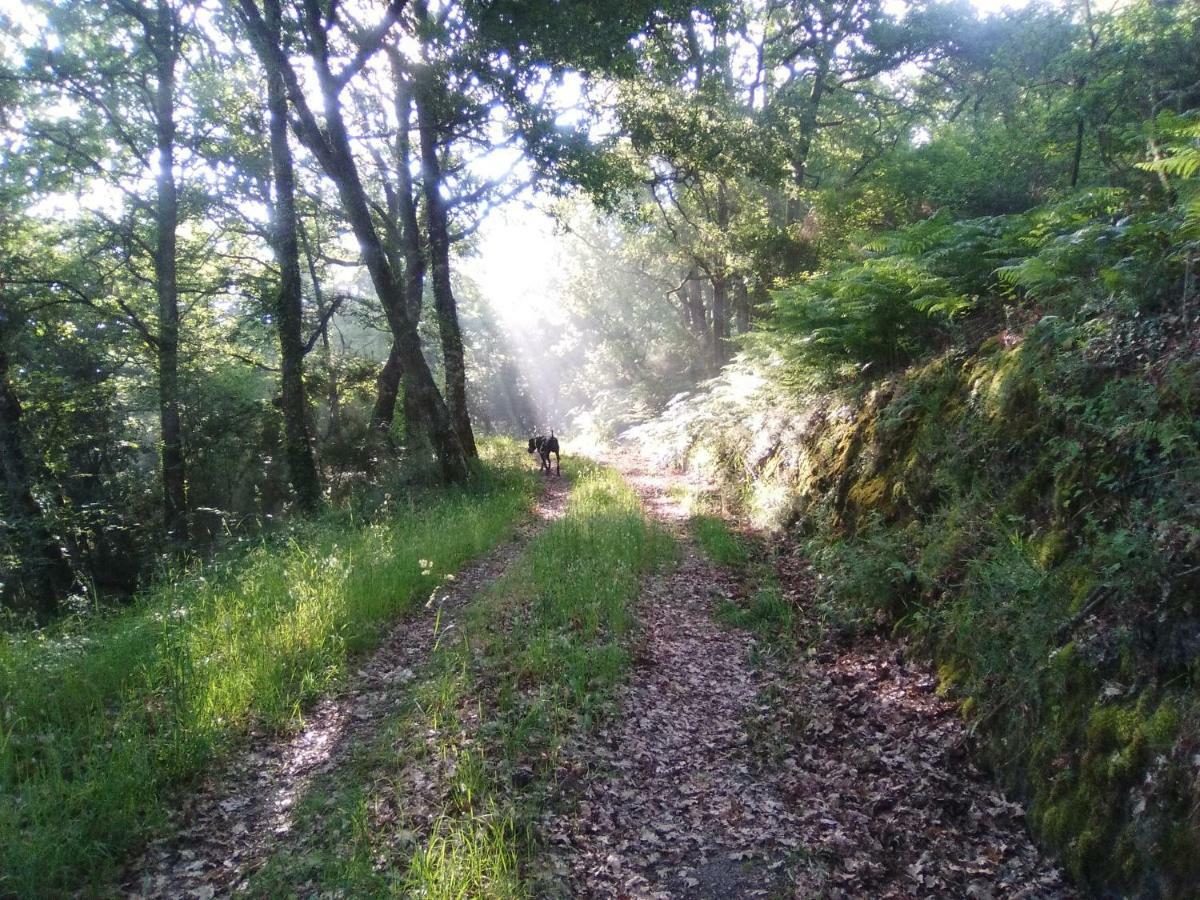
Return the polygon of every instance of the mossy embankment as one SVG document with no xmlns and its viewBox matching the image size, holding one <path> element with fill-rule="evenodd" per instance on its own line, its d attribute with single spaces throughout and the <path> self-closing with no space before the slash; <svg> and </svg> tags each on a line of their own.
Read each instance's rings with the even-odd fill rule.
<svg viewBox="0 0 1200 900">
<path fill-rule="evenodd" d="M 783 363 L 742 361 L 696 396 L 678 399 L 662 417 L 634 432 L 676 463 L 704 470 L 757 526 L 790 529 L 805 541 L 818 574 L 825 619 L 839 630 L 894 629 L 914 637 L 939 664 L 945 690 L 956 696 L 981 741 L 983 756 L 1028 805 L 1030 827 L 1087 891 L 1135 896 L 1194 897 L 1200 882 L 1200 796 L 1195 759 L 1200 743 L 1196 681 L 1200 668 L 1200 424 L 1200 362 L 1163 319 L 1073 323 L 1047 315 L 936 354 L 906 368 L 838 390 L 808 391 L 788 387 Z"/>
</svg>

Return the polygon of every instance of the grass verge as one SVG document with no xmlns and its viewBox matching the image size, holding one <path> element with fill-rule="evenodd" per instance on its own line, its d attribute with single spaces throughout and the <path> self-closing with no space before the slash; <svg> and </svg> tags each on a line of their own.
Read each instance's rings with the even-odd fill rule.
<svg viewBox="0 0 1200 900">
<path fill-rule="evenodd" d="M 635 495 L 615 472 L 573 459 L 564 473 L 576 483 L 564 518 L 549 525 L 505 576 L 479 597 L 448 632 L 401 708 L 373 740 L 359 747 L 350 761 L 303 797 L 293 833 L 304 837 L 276 853 L 254 881 L 251 894 L 277 897 L 304 883 L 320 894 L 421 896 L 436 898 L 525 896 L 543 892 L 536 873 L 525 864 L 535 844 L 534 826 L 558 771 L 565 741 L 590 730 L 611 708 L 614 688 L 623 680 L 630 660 L 628 645 L 642 575 L 674 557 L 674 542 L 647 520 Z"/>
<path fill-rule="evenodd" d="M 704 553 L 716 564 L 730 570 L 739 577 L 746 589 L 746 596 L 739 600 L 724 600 L 716 608 L 714 617 L 727 624 L 752 631 L 777 650 L 795 648 L 797 638 L 795 609 L 784 595 L 775 571 L 753 539 L 734 531 L 723 517 L 706 513 L 691 516 L 689 527 L 694 538 Z"/>
<path fill-rule="evenodd" d="M 104 619 L 21 636 L 0 636 L 0 895 L 40 896 L 99 886 L 163 821 L 173 790 L 199 774 L 254 723 L 282 731 L 297 724 L 305 704 L 329 689 L 344 673 L 351 658 L 375 644 L 388 623 L 404 613 L 443 577 L 505 537 L 531 505 L 535 482 L 523 453 L 495 444 L 471 488 L 433 492 L 394 503 L 368 524 L 335 513 L 297 528 L 288 539 L 220 559 L 147 591 L 132 607 Z"/>
</svg>

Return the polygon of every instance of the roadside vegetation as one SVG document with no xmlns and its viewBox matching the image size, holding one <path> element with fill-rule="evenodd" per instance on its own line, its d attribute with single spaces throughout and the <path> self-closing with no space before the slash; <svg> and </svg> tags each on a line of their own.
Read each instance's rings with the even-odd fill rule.
<svg viewBox="0 0 1200 900">
<path fill-rule="evenodd" d="M 536 484 L 524 453 L 509 444 L 492 444 L 471 488 L 437 492 L 397 493 L 366 518 L 337 510 L 241 551 L 163 578 L 124 609 L 30 633 L 0 637 L 0 886 L 0 893 L 28 896 L 66 891 L 83 883 L 101 884 L 124 854 L 143 843 L 163 821 L 175 795 L 255 726 L 277 733 L 298 726 L 306 705 L 338 682 L 354 658 L 372 647 L 394 620 L 419 603 L 442 578 L 507 536 L 530 507 Z"/>
<path fill-rule="evenodd" d="M 1186 289 L 1194 215 L 1188 204 L 1162 209 L 1116 189 L 1082 194 L 1022 214 L 966 220 L 938 217 L 881 238 L 823 274 L 777 294 L 772 332 L 715 384 L 640 430 L 647 443 L 667 446 L 723 484 L 727 501 L 763 527 L 787 528 L 808 544 L 826 625 L 845 633 L 888 629 L 913 636 L 941 666 L 942 690 L 958 698 L 990 761 L 1029 806 L 1031 825 L 1082 884 L 1096 890 L 1113 885 L 1140 896 L 1187 896 L 1196 882 L 1200 833 L 1191 755 L 1200 733 L 1195 679 L 1200 653 L 1193 599 L 1200 567 L 1196 484 L 1200 469 L 1200 367 L 1196 355 L 1196 313 Z M 728 537 L 702 519 L 697 533 L 716 558 L 729 556 Z M 1185 137 L 1163 168 L 1195 172 L 1171 161 L 1190 151 Z"/>
<path fill-rule="evenodd" d="M 272 858 L 252 883 L 251 894 L 272 897 L 298 883 L 353 896 L 391 894 L 440 898 L 523 896 L 555 875 L 536 866 L 533 831 L 554 782 L 569 775 L 562 752 L 569 741 L 583 739 L 613 712 L 614 689 L 626 678 L 634 635 L 633 605 L 644 575 L 672 561 L 675 551 L 670 536 L 648 521 L 637 498 L 614 471 L 577 459 L 568 459 L 563 474 L 574 482 L 564 518 L 547 526 L 503 577 L 476 597 L 459 628 L 444 633 L 426 670 L 418 674 L 401 707 L 368 745 L 357 748 L 352 763 L 314 785 L 301 804 L 294 833 L 301 837 Z"/>
<path fill-rule="evenodd" d="M 986 760 L 1026 805 L 1032 831 L 1092 893 L 1183 899 L 1200 885 L 1200 611 L 1200 20 L 1194 0 L 1039 0 L 993 12 L 965 0 L 797 0 L 339 3 L 335 0 L 21 0 L 0 5 L 0 823 L 0 895 L 84 891 L 110 878 L 164 821 L 164 810 L 251 733 L 284 731 L 441 578 L 503 538 L 531 504 L 530 460 L 483 443 L 485 434 L 557 434 L 578 484 L 571 510 L 439 645 L 437 657 L 378 746 L 311 807 L 314 859 L 280 856 L 260 878 L 263 892 L 294 893 L 301 877 L 342 890 L 506 895 L 528 889 L 531 812 L 569 734 L 588 734 L 629 664 L 630 606 L 639 576 L 670 554 L 615 476 L 574 460 L 588 434 L 640 436 L 650 454 L 704 471 L 752 527 L 741 533 L 701 504 L 691 527 L 697 544 L 747 585 L 719 614 L 781 653 L 813 648 L 818 619 L 839 636 L 902 634 L 940 667 L 943 696 L 957 699 Z M 449 789 L 424 819 L 393 828 L 375 794 L 402 790 L 420 758 Z M 786 530 L 788 566 L 746 534 Z"/>
</svg>

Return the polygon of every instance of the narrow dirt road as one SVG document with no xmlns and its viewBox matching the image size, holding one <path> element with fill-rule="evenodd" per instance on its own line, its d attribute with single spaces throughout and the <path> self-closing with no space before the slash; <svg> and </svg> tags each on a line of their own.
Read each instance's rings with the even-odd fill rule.
<svg viewBox="0 0 1200 900">
<path fill-rule="evenodd" d="M 292 827 L 292 809 L 316 775 L 336 769 L 354 746 L 371 738 L 383 718 L 400 703 L 407 683 L 429 658 L 438 638 L 454 632 L 457 617 L 477 591 L 499 578 L 545 524 L 563 516 L 570 485 L 563 479 L 547 478 L 532 516 L 519 527 L 514 537 L 473 562 L 435 592 L 421 609 L 399 622 L 338 693 L 323 700 L 306 716 L 304 728 L 286 739 L 257 736 L 188 797 L 174 816 L 170 834 L 156 841 L 128 869 L 121 888 L 127 896 L 146 898 L 210 898 L 235 893 L 279 841 L 286 840 Z"/>
<path fill-rule="evenodd" d="M 752 635 L 715 622 L 714 605 L 744 589 L 734 576 L 708 561 L 688 538 L 679 477 L 650 471 L 633 456 L 614 458 L 654 515 L 679 535 L 685 550 L 678 568 L 649 582 L 638 605 L 642 634 L 636 667 L 613 725 L 571 748 L 572 767 L 583 774 L 579 786 L 542 822 L 543 834 L 554 850 L 552 865 L 573 897 L 912 897 L 1073 897 L 1057 869 L 1042 860 L 1022 827 L 1021 812 L 972 768 L 963 751 L 963 727 L 953 705 L 934 696 L 934 679 L 924 667 L 908 663 L 902 646 L 879 640 L 841 649 L 829 646 L 808 659 L 765 663 Z M 786 595 L 801 606 L 811 599 L 803 566 L 790 557 L 780 574 Z"/>
</svg>

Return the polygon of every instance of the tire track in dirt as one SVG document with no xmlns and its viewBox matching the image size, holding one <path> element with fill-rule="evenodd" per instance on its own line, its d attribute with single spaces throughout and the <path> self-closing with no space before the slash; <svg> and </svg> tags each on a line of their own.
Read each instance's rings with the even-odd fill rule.
<svg viewBox="0 0 1200 900">
<path fill-rule="evenodd" d="M 121 892 L 139 898 L 212 898 L 234 894 L 277 845 L 290 837 L 294 806 L 315 777 L 338 768 L 354 746 L 370 739 L 387 715 L 403 701 L 408 684 L 431 657 L 436 640 L 457 628 L 457 617 L 476 593 L 502 576 L 530 542 L 547 524 L 563 516 L 569 491 L 568 481 L 548 477 L 531 516 L 517 528 L 514 537 L 473 561 L 432 593 L 427 603 L 394 626 L 378 648 L 360 664 L 341 690 L 319 701 L 305 717 L 303 729 L 291 736 L 251 735 L 244 750 L 233 755 L 180 802 L 165 836 L 152 842 L 121 878 Z"/>
<path fill-rule="evenodd" d="M 888 641 L 863 642 L 851 648 L 831 647 L 787 665 L 750 666 L 753 636 L 713 621 L 713 606 L 742 589 L 734 577 L 704 558 L 686 534 L 686 513 L 673 490 L 684 478 L 650 471 L 628 453 L 609 461 L 620 467 L 654 516 L 677 532 L 685 547 L 681 564 L 672 572 L 650 579 L 637 606 L 642 628 L 635 669 L 621 699 L 621 716 L 566 752 L 571 772 L 585 773 L 557 810 L 544 816 L 540 826 L 551 851 L 549 865 L 571 896 L 647 898 L 834 897 L 976 897 L 1073 898 L 1057 869 L 1042 860 L 1024 830 L 1021 811 L 978 774 L 962 751 L 965 731 L 953 705 L 933 695 L 934 680 L 926 668 L 905 664 L 900 646 Z M 801 606 L 810 600 L 811 588 L 794 556 L 792 570 L 780 572 L 786 594 Z"/>
</svg>

